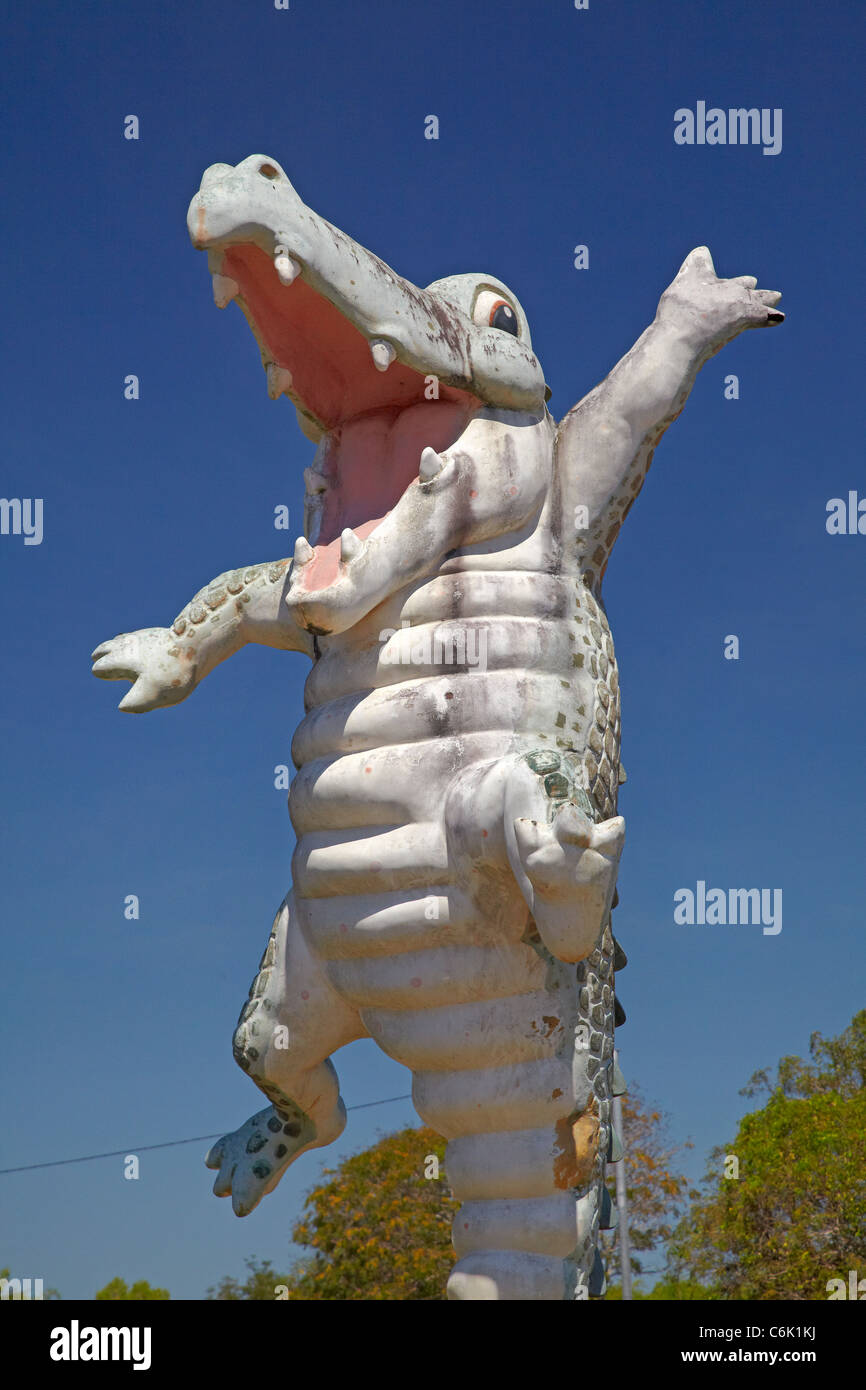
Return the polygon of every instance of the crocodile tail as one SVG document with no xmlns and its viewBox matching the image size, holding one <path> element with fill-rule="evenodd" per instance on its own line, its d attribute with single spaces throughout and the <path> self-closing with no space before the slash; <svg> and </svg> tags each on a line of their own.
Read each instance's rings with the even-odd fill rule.
<svg viewBox="0 0 866 1390">
<path fill-rule="evenodd" d="M 611 1122 L 611 1099 L 619 1079 L 614 1064 L 613 938 L 608 919 L 595 951 L 576 967 L 550 961 L 545 990 L 500 1001 L 475 1022 L 479 1043 L 471 1049 L 494 1062 L 484 1067 L 414 1067 L 413 1097 L 420 1116 L 448 1139 L 446 1170 L 453 1193 L 462 1204 L 455 1217 L 452 1232 L 457 1262 L 447 1286 L 450 1300 L 556 1300 L 600 1297 L 604 1291 L 604 1270 L 598 1251 L 599 1231 L 613 1226 L 614 1216 L 604 1180 L 606 1161 L 619 1158 L 621 1150 Z"/>
<path fill-rule="evenodd" d="M 597 1250 L 599 1230 L 612 1228 L 616 1217 L 603 1178 L 603 1163 L 598 1142 L 600 1126 L 590 1108 L 575 1120 L 550 1128 L 464 1136 L 449 1143 L 445 1163 L 454 1194 L 464 1203 L 454 1219 L 453 1240 L 458 1259 L 448 1283 L 449 1299 L 566 1300 L 600 1297 L 604 1291 L 604 1267 Z M 554 1191 L 545 1180 L 553 1172 Z M 589 1181 L 580 1180 L 589 1169 Z"/>
</svg>

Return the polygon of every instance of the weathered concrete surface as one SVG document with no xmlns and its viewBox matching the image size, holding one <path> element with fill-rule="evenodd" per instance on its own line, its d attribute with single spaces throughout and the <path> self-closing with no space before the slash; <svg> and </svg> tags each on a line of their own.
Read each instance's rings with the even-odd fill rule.
<svg viewBox="0 0 866 1390">
<path fill-rule="evenodd" d="M 364 1035 L 412 1070 L 415 1108 L 448 1139 L 447 1175 L 462 1205 L 453 1229 L 458 1261 L 448 1287 L 454 1299 L 563 1299 L 601 1292 L 596 1233 L 611 1220 L 603 1163 L 617 1152 L 609 1101 L 624 1085 L 613 1063 L 614 975 L 626 963 L 609 925 L 625 825 L 618 815 L 620 696 L 614 651 L 600 590 L 612 545 L 645 477 L 656 443 L 682 408 L 700 365 L 741 330 L 780 321 L 777 292 L 759 291 L 750 277 L 719 281 L 706 247 L 692 252 L 660 302 L 655 320 L 610 375 L 556 426 L 522 306 L 504 284 L 486 275 L 455 276 L 419 290 L 304 205 L 274 159 L 258 156 L 207 170 L 188 214 L 191 240 L 208 254 L 217 306 L 239 303 L 259 343 L 271 398 L 288 395 L 317 450 L 306 477 L 305 533 L 289 559 L 231 570 L 201 591 L 169 628 L 124 634 L 96 648 L 95 674 L 133 682 L 120 708 L 142 712 L 182 701 L 214 666 L 250 641 L 307 653 L 314 663 L 306 685 L 306 714 L 293 742 L 294 886 L 279 911 L 234 1039 L 235 1056 L 272 1103 L 210 1151 L 217 1195 L 231 1196 L 237 1214 L 249 1212 L 301 1152 L 333 1141 L 346 1121 L 331 1054 Z"/>
</svg>

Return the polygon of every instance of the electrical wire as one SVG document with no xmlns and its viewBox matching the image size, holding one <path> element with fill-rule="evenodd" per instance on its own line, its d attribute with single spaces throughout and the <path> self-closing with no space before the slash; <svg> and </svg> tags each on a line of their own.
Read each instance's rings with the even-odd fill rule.
<svg viewBox="0 0 866 1390">
<path fill-rule="evenodd" d="M 73 1158 L 0 1169 L 1 1175 L 87 1162 L 110 1157 L 133 1155 L 144 1152 L 193 1143 L 197 1143 L 222 1137 L 221 1132 L 142 1146 L 131 1145 L 124 1149 Z M 347 1111 L 359 1110 L 390 1103 L 412 1099 L 411 1095 L 402 1095 L 358 1104 L 347 1107 Z"/>
</svg>

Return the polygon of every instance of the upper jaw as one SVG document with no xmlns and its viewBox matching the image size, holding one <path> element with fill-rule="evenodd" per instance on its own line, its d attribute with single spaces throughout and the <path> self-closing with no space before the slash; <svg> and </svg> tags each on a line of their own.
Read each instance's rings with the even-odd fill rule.
<svg viewBox="0 0 866 1390">
<path fill-rule="evenodd" d="M 200 189 L 191 202 L 187 222 L 193 245 L 208 252 L 216 302 L 222 306 L 237 298 L 258 341 L 268 373 L 270 395 L 287 394 L 297 406 L 305 432 L 313 439 L 365 410 L 413 404 L 424 397 L 424 383 L 435 377 L 438 390 L 454 399 L 468 395 L 487 405 L 516 411 L 543 408 L 545 386 L 541 369 L 529 346 L 510 335 L 476 325 L 461 308 L 437 294 L 416 287 L 303 204 L 279 164 L 269 157 L 254 154 L 236 166 L 216 165 L 205 171 Z"/>
</svg>

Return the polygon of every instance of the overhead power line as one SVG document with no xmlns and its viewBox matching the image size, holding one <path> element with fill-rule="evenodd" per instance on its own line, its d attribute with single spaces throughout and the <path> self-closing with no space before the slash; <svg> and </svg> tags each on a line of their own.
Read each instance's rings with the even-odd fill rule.
<svg viewBox="0 0 866 1390">
<path fill-rule="evenodd" d="M 0 1175 L 68 1165 L 93 1161 L 104 1158 L 122 1156 L 193 1143 L 198 1143 L 222 1137 L 222 1131 L 217 1133 L 146 1145 L 130 1145 L 125 1148 L 91 1155 L 0 1169 Z M 347 1107 L 347 1111 L 358 1110 L 401 1101 L 413 1099 L 409 1094 L 362 1103 Z"/>
</svg>

